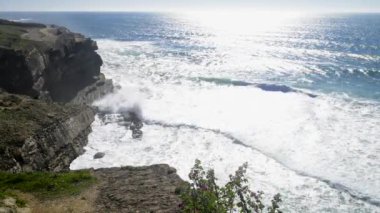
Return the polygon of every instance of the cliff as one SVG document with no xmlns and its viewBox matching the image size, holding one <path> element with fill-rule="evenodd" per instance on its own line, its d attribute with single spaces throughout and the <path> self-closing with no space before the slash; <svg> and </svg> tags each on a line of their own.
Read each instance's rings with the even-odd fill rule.
<svg viewBox="0 0 380 213">
<path fill-rule="evenodd" d="M 111 80 L 106 80 L 100 72 L 100 68 L 102 64 L 102 58 L 96 53 L 97 47 L 96 42 L 79 34 L 71 32 L 65 28 L 52 25 L 48 26 L 40 24 L 12 22 L 0 19 L 0 87 L 11 93 L 23 94 L 35 98 L 60 102 L 89 103 L 103 95 L 113 90 Z"/>
<path fill-rule="evenodd" d="M 96 53 L 97 46 L 96 42 L 79 34 L 71 32 L 67 28 L 33 23 L 23 23 L 0 20 L 0 90 L 0 150 L 0 170 L 16 172 L 27 171 L 57 171 L 68 170 L 71 161 L 83 152 L 83 148 L 87 142 L 87 137 L 91 130 L 91 124 L 94 119 L 94 111 L 88 105 L 97 99 L 113 90 L 112 81 L 106 79 L 100 71 L 102 63 L 101 57 Z"/>
<path fill-rule="evenodd" d="M 85 105 L 63 105 L 55 103 L 49 103 L 41 101 L 25 96 L 10 94 L 0 91 L 0 170 L 16 172 L 27 171 L 57 171 L 68 170 L 70 165 L 71 161 L 81 154 L 87 142 L 87 136 L 91 130 L 90 126 L 94 119 L 94 111 L 89 107 Z"/>
<path fill-rule="evenodd" d="M 174 169 L 166 165 L 157 165 L 146 167 L 126 167 L 83 171 L 89 173 L 97 180 L 94 184 L 85 174 L 77 176 L 75 171 L 69 171 L 70 163 L 83 152 L 95 113 L 94 109 L 89 106 L 90 103 L 113 90 L 112 81 L 106 79 L 100 71 L 102 60 L 96 52 L 97 46 L 94 41 L 79 34 L 71 32 L 67 28 L 31 23 L 20 23 L 0 20 L 0 171 L 7 171 L 0 174 L 0 212 L 144 212 L 178 212 L 180 201 L 177 190 L 183 183 Z M 33 189 L 49 195 L 63 191 L 71 191 L 67 188 L 82 190 L 80 181 L 94 185 L 78 194 L 44 199 L 39 198 Z M 19 197 L 26 202 L 26 207 L 21 207 Z"/>
</svg>

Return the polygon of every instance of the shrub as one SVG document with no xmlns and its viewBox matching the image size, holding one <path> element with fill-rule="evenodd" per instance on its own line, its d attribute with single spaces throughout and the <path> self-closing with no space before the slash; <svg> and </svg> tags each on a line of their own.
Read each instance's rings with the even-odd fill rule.
<svg viewBox="0 0 380 213">
<path fill-rule="evenodd" d="M 270 205 L 265 206 L 262 199 L 264 194 L 261 190 L 255 192 L 249 189 L 248 185 L 248 180 L 245 176 L 248 164 L 246 163 L 239 167 L 235 174 L 229 176 L 229 181 L 223 186 L 218 186 L 216 183 L 216 178 L 213 169 L 205 171 L 199 160 L 196 160 L 194 166 L 191 170 L 189 176 L 191 183 L 184 187 L 181 194 L 181 198 L 183 202 L 183 206 L 182 207 L 184 212 L 205 213 L 219 213 L 232 212 L 255 213 L 260 213 L 264 212 L 273 213 L 280 213 L 279 204 L 281 200 L 280 194 L 277 194 L 273 197 Z"/>
</svg>

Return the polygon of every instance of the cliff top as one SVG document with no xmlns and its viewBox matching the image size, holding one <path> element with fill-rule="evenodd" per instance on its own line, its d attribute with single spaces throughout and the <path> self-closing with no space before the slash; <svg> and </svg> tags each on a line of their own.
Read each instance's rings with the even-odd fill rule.
<svg viewBox="0 0 380 213">
<path fill-rule="evenodd" d="M 26 95 L 36 98 L 52 99 L 54 101 L 63 102 L 67 103 L 76 97 L 77 93 L 83 89 L 93 84 L 101 78 L 100 69 L 102 62 L 101 57 L 96 53 L 97 47 L 96 42 L 78 33 L 72 32 L 66 28 L 54 25 L 47 25 L 32 23 L 28 23 L 14 22 L 0 19 L 0 87 L 8 92 Z"/>
<path fill-rule="evenodd" d="M 80 34 L 70 32 L 67 28 L 61 27 L 54 25 L 46 25 L 35 23 L 28 23 L 16 22 L 5 20 L 0 19 L 0 47 L 4 48 L 22 50 L 27 50 L 36 47 L 40 48 L 47 49 L 51 47 L 57 46 L 57 43 L 61 43 L 69 41 L 79 42 L 87 40 L 84 36 Z"/>
<path fill-rule="evenodd" d="M 0 94 L 0 170 L 16 172 L 40 170 L 59 171 L 69 169 L 70 162 L 83 152 L 83 147 L 87 142 L 87 136 L 91 130 L 90 126 L 94 119 L 94 111 L 88 105 L 93 101 L 112 91 L 112 82 L 104 78 L 100 71 L 102 63 L 101 57 L 96 53 L 96 43 L 89 38 L 77 33 L 72 32 L 63 27 L 31 23 L 24 23 L 0 20 L 0 87 L 4 92 Z"/>
</svg>

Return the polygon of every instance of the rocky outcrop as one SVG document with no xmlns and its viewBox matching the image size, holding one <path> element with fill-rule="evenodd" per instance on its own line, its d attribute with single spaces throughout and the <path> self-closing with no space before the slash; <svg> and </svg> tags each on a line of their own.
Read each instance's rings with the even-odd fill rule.
<svg viewBox="0 0 380 213">
<path fill-rule="evenodd" d="M 83 148 L 87 142 L 87 136 L 91 130 L 90 126 L 94 119 L 94 113 L 93 109 L 85 105 L 80 105 L 49 103 L 33 99 L 26 96 L 16 95 L 0 92 L 0 170 L 15 172 L 28 171 L 56 171 L 69 170 L 70 163 L 83 152 Z"/>
<path fill-rule="evenodd" d="M 98 189 L 98 194 L 96 200 L 96 212 L 180 212 L 180 208 L 181 200 L 179 196 L 180 188 L 185 182 L 176 174 L 176 170 L 167 165 L 161 164 L 163 165 L 156 165 L 140 167 L 132 167 L 110 168 L 95 170 L 94 174 L 100 182 Z"/>
<path fill-rule="evenodd" d="M 70 32 L 68 29 L 56 26 L 47 26 L 40 24 L 36 24 L 20 23 L 0 20 L 0 87 L 11 93 L 22 94 L 37 98 L 59 102 L 89 103 L 112 90 L 112 81 L 106 80 L 100 72 L 100 67 L 102 64 L 102 58 L 96 53 L 97 47 L 96 42 L 79 34 Z"/>
<path fill-rule="evenodd" d="M 31 23 L 23 23 L 0 20 L 0 89 L 5 91 L 0 92 L 0 170 L 16 172 L 25 171 L 57 171 L 68 170 L 70 164 L 82 151 L 87 142 L 87 137 L 91 130 L 90 126 L 94 119 L 94 111 L 86 105 L 103 96 L 113 90 L 112 81 L 106 79 L 100 71 L 102 60 L 96 52 L 97 48 L 96 42 L 80 34 L 74 33 L 63 27 Z"/>
<path fill-rule="evenodd" d="M 39 24 L 21 23 L 0 20 L 0 171 L 18 172 L 41 171 L 62 171 L 69 170 L 70 163 L 83 152 L 83 148 L 87 142 L 87 137 L 91 130 L 91 124 L 94 120 L 95 112 L 88 104 L 113 90 L 112 81 L 105 79 L 104 75 L 100 73 L 101 57 L 94 51 L 98 48 L 95 42 L 79 34 L 73 33 L 66 28 Z M 181 201 L 178 194 L 180 188 L 184 183 L 176 173 L 176 170 L 166 165 L 155 165 L 143 167 L 127 167 L 90 170 L 97 180 L 94 186 L 78 195 L 70 195 L 50 200 L 40 200 L 32 194 L 21 193 L 22 198 L 28 201 L 26 208 L 19 208 L 14 198 L 10 197 L 0 198 L 0 212 L 107 212 L 179 212 Z M 131 119 L 131 129 L 136 139 L 142 136 L 142 121 L 137 112 L 128 112 Z M 94 158 L 102 158 L 105 153 L 98 153 Z"/>
<path fill-rule="evenodd" d="M 96 82 L 86 87 L 79 91 L 75 97 L 69 103 L 76 104 L 91 103 L 103 96 L 112 92 L 113 90 L 113 85 L 111 80 L 107 79 L 105 79 L 104 75 L 101 73 L 98 77 Z"/>
</svg>

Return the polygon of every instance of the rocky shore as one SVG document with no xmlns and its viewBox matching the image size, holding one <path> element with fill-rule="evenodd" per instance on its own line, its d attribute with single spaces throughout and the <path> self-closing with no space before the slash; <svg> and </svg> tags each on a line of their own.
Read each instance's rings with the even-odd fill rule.
<svg viewBox="0 0 380 213">
<path fill-rule="evenodd" d="M 0 170 L 13 173 L 42 171 L 53 172 L 69 171 L 70 163 L 83 152 L 83 148 L 87 143 L 87 139 L 96 112 L 90 105 L 95 100 L 113 91 L 112 81 L 105 78 L 100 69 L 103 62 L 100 56 L 96 53 L 97 47 L 96 42 L 80 34 L 74 33 L 63 27 L 31 23 L 23 23 L 0 20 Z M 176 174 L 176 170 L 166 165 L 155 165 L 147 167 L 132 167 L 101 169 L 90 172 L 97 180 L 96 184 L 86 191 L 79 195 L 50 200 L 42 200 L 35 198 L 30 194 L 15 191 L 28 202 L 26 211 L 34 212 L 179 212 L 179 198 L 175 191 L 183 182 Z M 26 212 L 15 205 L 8 206 L 13 203 L 12 197 L 7 197 L 2 200 L 0 195 L 0 212 Z M 75 203 L 79 205 L 70 205 Z"/>
</svg>

